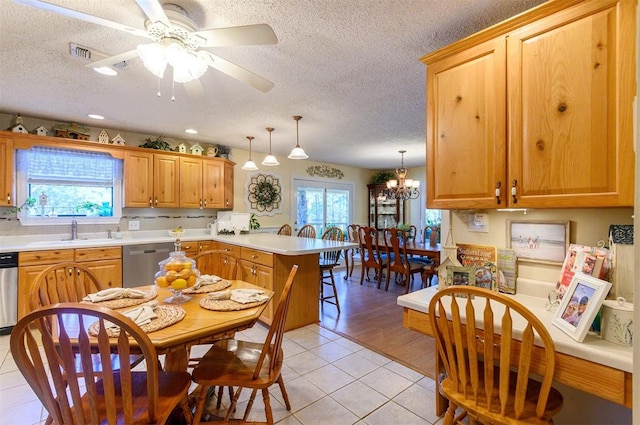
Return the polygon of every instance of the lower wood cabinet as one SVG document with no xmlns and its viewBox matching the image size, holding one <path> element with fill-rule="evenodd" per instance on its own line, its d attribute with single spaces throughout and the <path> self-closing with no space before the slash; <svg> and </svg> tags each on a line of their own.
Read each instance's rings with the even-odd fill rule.
<svg viewBox="0 0 640 425">
<path fill-rule="evenodd" d="M 89 248 L 19 252 L 18 285 L 18 319 L 23 318 L 29 311 L 30 287 L 36 277 L 41 271 L 54 264 L 65 262 L 77 262 L 84 265 L 95 274 L 99 281 L 111 287 L 122 287 L 122 247 L 106 247 L 102 248 Z"/>
<path fill-rule="evenodd" d="M 241 259 L 244 272 L 244 279 L 248 282 L 268 290 L 274 291 L 274 270 L 273 266 L 274 258 L 274 254 L 267 252 L 249 248 L 241 247 Z M 274 300 L 268 305 L 260 319 L 263 323 L 271 324 L 275 308 L 275 304 L 277 304 L 278 299 L 274 294 Z"/>
</svg>

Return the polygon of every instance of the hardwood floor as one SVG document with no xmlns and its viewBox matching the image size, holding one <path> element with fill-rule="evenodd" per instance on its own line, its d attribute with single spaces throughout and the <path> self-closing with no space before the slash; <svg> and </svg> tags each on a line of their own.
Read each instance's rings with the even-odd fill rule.
<svg viewBox="0 0 640 425">
<path fill-rule="evenodd" d="M 369 282 L 365 279 L 363 285 L 359 285 L 360 271 L 357 264 L 352 277 L 344 280 L 344 270 L 335 270 L 336 281 L 341 311 L 338 315 L 336 307 L 330 304 L 320 305 L 320 325 L 375 351 L 379 352 L 429 377 L 434 378 L 434 342 L 432 338 L 404 328 L 402 324 L 402 307 L 397 305 L 397 297 L 404 294 L 404 287 L 393 283 L 393 278 L 388 292 L 384 292 L 384 282 L 379 290 L 377 284 L 373 278 Z M 415 281 L 414 288 L 418 288 L 419 282 Z"/>
</svg>

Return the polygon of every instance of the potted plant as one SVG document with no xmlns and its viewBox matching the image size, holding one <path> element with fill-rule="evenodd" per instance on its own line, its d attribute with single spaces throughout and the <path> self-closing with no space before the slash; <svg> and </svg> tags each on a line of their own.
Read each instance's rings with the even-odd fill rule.
<svg viewBox="0 0 640 425">
<path fill-rule="evenodd" d="M 249 221 L 250 230 L 258 230 L 260 227 L 260 223 L 259 223 L 256 215 L 252 213 L 250 217 L 250 223 Z"/>
<path fill-rule="evenodd" d="M 396 177 L 394 172 L 388 171 L 380 171 L 373 175 L 370 180 L 370 184 L 374 184 L 378 185 L 382 184 L 386 184 L 387 181 Z"/>
</svg>

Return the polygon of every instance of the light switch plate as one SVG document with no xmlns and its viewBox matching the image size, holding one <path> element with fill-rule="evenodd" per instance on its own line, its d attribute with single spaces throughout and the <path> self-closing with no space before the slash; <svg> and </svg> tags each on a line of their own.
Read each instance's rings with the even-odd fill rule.
<svg viewBox="0 0 640 425">
<path fill-rule="evenodd" d="M 140 230 L 140 222 L 137 220 L 133 220 L 128 222 L 128 230 Z"/>
<path fill-rule="evenodd" d="M 473 232 L 489 233 L 488 224 L 488 215 L 485 213 L 477 213 L 473 214 L 468 214 L 468 231 Z"/>
</svg>

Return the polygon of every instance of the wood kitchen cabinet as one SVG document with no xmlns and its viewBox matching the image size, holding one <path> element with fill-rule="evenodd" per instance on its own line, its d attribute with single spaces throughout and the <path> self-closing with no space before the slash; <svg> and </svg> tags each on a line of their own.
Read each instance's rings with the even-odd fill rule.
<svg viewBox="0 0 640 425">
<path fill-rule="evenodd" d="M 134 151 L 126 151 L 124 159 L 125 207 L 143 208 L 148 207 L 180 207 L 179 197 L 180 157 L 169 154 L 150 153 Z"/>
<path fill-rule="evenodd" d="M 231 188 L 233 188 L 233 165 L 221 159 L 213 158 L 205 159 L 182 157 L 180 159 L 180 207 L 187 208 L 208 208 L 223 209 L 232 208 L 233 203 L 228 204 L 227 186 L 229 179 L 231 180 Z M 233 192 L 231 192 L 231 201 L 233 198 Z M 230 178 L 227 173 L 231 173 Z"/>
<path fill-rule="evenodd" d="M 0 166 L 2 167 L 0 173 L 0 205 L 5 207 L 10 206 L 16 206 L 14 176 L 14 156 L 13 139 L 4 137 L 0 137 Z"/>
<path fill-rule="evenodd" d="M 52 265 L 63 262 L 78 262 L 95 274 L 99 281 L 111 287 L 122 287 L 122 247 L 105 247 L 103 248 L 88 248 L 30 251 L 20 252 L 18 256 L 18 320 L 29 312 L 30 287 L 37 275 L 43 270 Z"/>
<path fill-rule="evenodd" d="M 635 3 L 631 0 L 594 0 L 586 1 L 548 2 L 532 10 L 422 58 L 427 67 L 427 207 L 442 209 L 461 209 L 531 207 L 546 208 L 632 206 L 634 190 L 633 117 L 633 98 L 635 91 Z"/>
<path fill-rule="evenodd" d="M 249 248 L 241 247 L 241 260 L 244 271 L 244 276 L 246 281 L 253 284 L 269 290 L 274 291 L 274 254 L 267 252 Z M 274 304 L 277 304 L 277 298 L 276 301 L 271 301 L 261 316 L 261 321 L 270 325 L 273 319 L 274 309 Z"/>
</svg>

